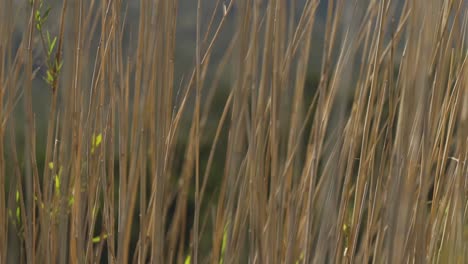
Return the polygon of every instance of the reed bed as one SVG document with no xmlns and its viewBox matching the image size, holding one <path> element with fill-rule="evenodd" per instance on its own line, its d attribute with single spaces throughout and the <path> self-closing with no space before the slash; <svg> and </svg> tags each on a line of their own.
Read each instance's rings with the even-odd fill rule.
<svg viewBox="0 0 468 264">
<path fill-rule="evenodd" d="M 247 0 L 197 1 L 192 70 L 180 74 L 176 68 L 181 1 L 146 0 L 22 1 L 0 0 L 0 263 L 452 263 L 468 263 L 468 85 L 467 46 L 468 6 L 465 0 L 357 0 L 251 1 Z M 127 16 L 131 4 L 139 7 L 136 18 Z M 326 21 L 319 20 L 318 9 L 326 6 Z M 312 64 L 319 65 L 314 82 Z M 318 41 L 323 48 L 313 48 Z"/>
</svg>

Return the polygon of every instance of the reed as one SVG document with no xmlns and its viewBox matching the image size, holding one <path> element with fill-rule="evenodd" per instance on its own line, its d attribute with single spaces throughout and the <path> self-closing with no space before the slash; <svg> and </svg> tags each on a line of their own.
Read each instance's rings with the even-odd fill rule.
<svg viewBox="0 0 468 264">
<path fill-rule="evenodd" d="M 351 1 L 340 0 L 266 1 L 195 1 L 193 64 L 188 72 L 179 72 L 177 47 L 183 44 L 177 29 L 183 18 L 180 10 L 188 1 L 94 1 L 0 0 L 0 263 L 374 263 L 468 263 L 468 129 L 467 2 L 462 0 L 373 0 Z M 324 22 L 318 13 L 323 6 L 327 9 Z"/>
</svg>

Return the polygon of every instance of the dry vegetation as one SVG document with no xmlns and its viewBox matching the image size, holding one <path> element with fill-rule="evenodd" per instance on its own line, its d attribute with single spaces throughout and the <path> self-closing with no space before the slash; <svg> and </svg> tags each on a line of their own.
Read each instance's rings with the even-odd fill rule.
<svg viewBox="0 0 468 264">
<path fill-rule="evenodd" d="M 139 20 L 127 21 L 125 1 L 64 1 L 48 15 L 46 2 L 0 0 L 0 263 L 437 263 L 468 263 L 468 132 L 467 3 L 463 0 L 359 1 L 329 0 L 323 50 L 311 50 L 318 0 L 218 1 L 212 17 L 202 23 L 204 1 L 198 1 L 194 68 L 183 80 L 175 79 L 175 53 L 178 1 L 141 0 Z M 229 18 L 235 18 L 236 25 L 222 59 L 214 60 L 212 54 Z M 38 106 L 48 111 L 46 135 L 38 134 L 34 90 L 48 96 L 48 103 Z M 306 86 L 311 54 L 319 52 L 322 58 L 318 83 Z M 129 23 L 139 30 L 125 39 Z M 228 75 L 227 89 L 219 86 Z M 42 61 L 40 70 L 35 66 L 37 57 Z M 15 38 L 19 27 L 22 35 L 19 41 Z M 292 12 L 291 2 L 301 13 Z M 27 16 L 17 16 L 22 9 Z M 223 108 L 213 110 L 215 103 Z"/>
</svg>

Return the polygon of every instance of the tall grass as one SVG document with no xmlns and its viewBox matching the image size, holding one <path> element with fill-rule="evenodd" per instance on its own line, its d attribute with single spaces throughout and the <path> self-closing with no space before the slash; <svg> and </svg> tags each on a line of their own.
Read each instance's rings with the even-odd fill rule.
<svg viewBox="0 0 468 264">
<path fill-rule="evenodd" d="M 468 87 L 467 42 L 468 12 L 465 0 L 359 1 L 331 0 L 321 3 L 317 0 L 217 1 L 212 14 L 205 12 L 208 1 L 197 0 L 193 70 L 178 79 L 175 65 L 180 1 L 140 0 L 138 19 L 128 17 L 128 1 L 60 1 L 48 11 L 47 2 L 0 0 L 0 263 L 391 263 L 468 263 Z M 321 58 L 317 84 L 311 81 L 310 58 Z M 319 5 L 328 5 L 324 28 L 317 27 Z M 227 47 L 219 46 L 222 37 L 230 39 Z M 323 41 L 323 49 L 311 49 L 318 41 Z M 221 48 L 222 58 L 213 56 Z M 48 112 L 44 121 L 37 115 Z"/>
</svg>

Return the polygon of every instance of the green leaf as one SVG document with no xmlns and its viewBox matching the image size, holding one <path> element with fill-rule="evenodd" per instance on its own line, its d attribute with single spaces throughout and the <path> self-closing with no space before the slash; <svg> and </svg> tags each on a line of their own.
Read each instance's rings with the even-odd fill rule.
<svg viewBox="0 0 468 264">
<path fill-rule="evenodd" d="M 101 236 L 97 236 L 97 237 L 92 238 L 92 242 L 95 243 L 99 243 L 101 240 Z M 102 237 L 104 238 L 102 239 L 106 239 L 107 237 L 107 236 L 105 233 Z"/>
<path fill-rule="evenodd" d="M 48 165 L 51 170 L 54 168 L 54 163 L 53 162 L 49 162 Z"/>
<path fill-rule="evenodd" d="M 48 7 L 42 16 L 42 20 L 45 21 L 46 21 L 49 15 L 51 8 L 52 7 Z"/>
<path fill-rule="evenodd" d="M 300 259 L 296 261 L 296 264 L 300 264 L 298 263 L 303 260 L 304 256 L 304 253 L 302 252 L 299 258 Z"/>
<path fill-rule="evenodd" d="M 75 200 L 73 195 L 71 196 L 70 197 L 68 202 L 69 206 L 72 206 L 73 205 Z"/>
<path fill-rule="evenodd" d="M 57 38 L 58 37 L 54 37 L 52 41 L 49 45 L 49 49 L 48 52 L 49 56 L 51 55 L 53 51 L 56 44 Z"/>
<path fill-rule="evenodd" d="M 221 251 L 222 249 L 222 254 L 224 254 L 226 248 L 227 240 L 227 232 L 224 232 L 223 237 L 222 246 Z"/>
<path fill-rule="evenodd" d="M 223 238 L 221 248 L 221 257 L 219 263 L 222 264 L 224 263 L 224 258 L 225 250 L 227 245 L 227 241 L 228 227 L 229 223 L 225 225 L 223 234 Z"/>
<path fill-rule="evenodd" d="M 19 202 L 20 196 L 20 194 L 18 190 L 16 192 L 16 202 Z"/>
<path fill-rule="evenodd" d="M 91 141 L 91 153 L 94 153 L 95 148 L 99 147 L 100 143 L 101 145 L 102 139 L 102 133 L 99 133 L 96 137 L 94 133 L 93 133 Z"/>
<path fill-rule="evenodd" d="M 35 14 L 35 18 L 36 22 L 38 22 L 39 25 L 41 21 L 41 15 L 39 10 L 36 10 Z"/>
<path fill-rule="evenodd" d="M 55 178 L 55 188 L 58 195 L 60 194 L 60 180 L 59 175 L 56 175 Z"/>
<path fill-rule="evenodd" d="M 101 143 L 102 141 L 102 134 L 99 134 L 96 138 L 95 144 L 97 148 Z"/>
<path fill-rule="evenodd" d="M 49 71 L 48 69 L 46 73 L 47 75 L 46 79 L 45 79 L 47 83 L 51 85 L 52 84 L 54 79 L 52 74 L 50 70 Z"/>
<path fill-rule="evenodd" d="M 38 200 L 37 196 L 34 196 L 34 199 L 37 203 L 38 201 Z M 43 210 L 44 207 L 44 203 L 41 203 L 40 205 Z"/>
<path fill-rule="evenodd" d="M 184 263 L 185 264 L 190 264 L 191 262 L 191 255 L 188 255 L 185 260 Z"/>
<path fill-rule="evenodd" d="M 63 65 L 63 61 L 59 63 L 56 63 L 56 66 L 57 72 L 61 72 L 60 71 Z"/>
<path fill-rule="evenodd" d="M 92 145 L 96 147 L 97 147 L 101 144 L 102 140 L 102 134 L 101 133 L 96 136 L 95 135 L 94 133 L 92 136 Z"/>
</svg>

